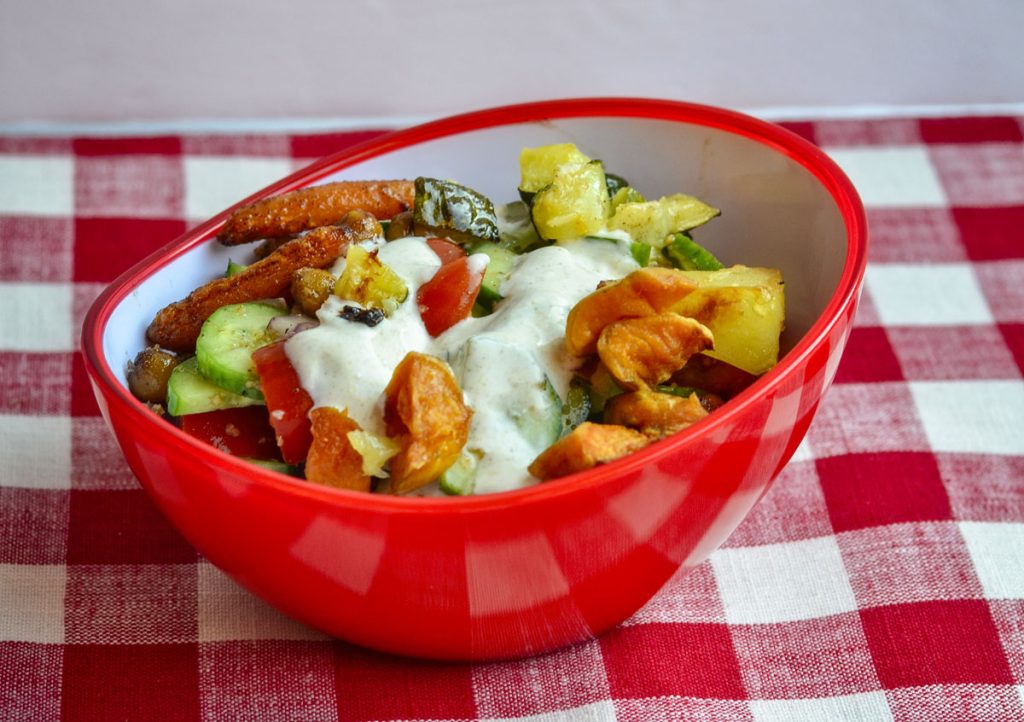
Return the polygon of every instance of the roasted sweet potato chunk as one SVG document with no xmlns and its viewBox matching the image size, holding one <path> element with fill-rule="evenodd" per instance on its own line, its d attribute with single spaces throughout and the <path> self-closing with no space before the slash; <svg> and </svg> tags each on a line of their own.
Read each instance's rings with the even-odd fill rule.
<svg viewBox="0 0 1024 722">
<path fill-rule="evenodd" d="M 697 284 L 677 270 L 657 267 L 648 267 L 634 271 L 619 281 L 604 285 L 578 302 L 569 313 L 566 326 L 566 344 L 569 351 L 578 356 L 587 356 L 595 351 L 599 335 L 606 326 L 621 319 L 636 318 L 658 314 L 666 311 L 696 288 Z"/>
<path fill-rule="evenodd" d="M 363 458 L 348 439 L 349 432 L 360 430 L 360 426 L 343 411 L 330 407 L 316 407 L 310 413 L 313 440 L 307 456 L 305 470 L 307 480 L 328 486 L 369 492 L 371 488 L 371 477 L 363 472 Z"/>
<path fill-rule="evenodd" d="M 713 338 L 710 330 L 697 321 L 671 312 L 637 318 L 625 319 L 611 323 L 600 334 L 597 345 L 598 356 L 623 388 L 636 389 L 661 383 L 667 380 L 686 363 L 691 356 L 713 346 Z"/>
<path fill-rule="evenodd" d="M 388 436 L 399 441 L 401 449 L 391 460 L 391 491 L 397 494 L 412 491 L 432 481 L 456 461 L 467 440 L 472 412 L 464 403 L 461 390 L 449 366 L 439 358 L 411 351 L 397 366 L 385 391 L 384 418 Z"/>
<path fill-rule="evenodd" d="M 217 237 L 224 245 L 235 245 L 261 239 L 287 237 L 310 229 L 337 223 L 349 212 L 360 209 L 381 219 L 388 219 L 411 208 L 414 197 L 413 181 L 403 180 L 384 181 L 342 181 L 306 188 L 261 200 L 236 210 L 224 225 Z"/>
<path fill-rule="evenodd" d="M 709 415 L 695 393 L 685 397 L 644 389 L 620 395 L 609 400 L 604 411 L 603 419 L 606 423 L 624 426 L 635 429 L 652 438 L 660 438 L 681 430 Z"/>
<path fill-rule="evenodd" d="M 651 439 L 642 433 L 623 426 L 585 422 L 541 453 L 529 466 L 530 473 L 543 481 L 564 476 L 608 462 L 638 450 L 649 444 Z"/>
</svg>

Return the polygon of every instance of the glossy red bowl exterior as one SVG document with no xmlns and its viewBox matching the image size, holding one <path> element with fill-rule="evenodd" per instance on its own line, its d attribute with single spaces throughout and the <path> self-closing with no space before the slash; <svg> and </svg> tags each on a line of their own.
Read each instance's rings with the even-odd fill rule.
<svg viewBox="0 0 1024 722">
<path fill-rule="evenodd" d="M 154 312 L 223 268 L 223 257 L 212 238 L 228 214 L 224 212 L 131 269 L 98 298 L 84 322 L 83 345 L 88 371 L 103 414 L 135 475 L 177 529 L 208 559 L 256 594 L 297 619 L 353 643 L 400 654 L 441 659 L 488 659 L 533 654 L 588 638 L 622 621 L 650 599 L 673 574 L 702 562 L 736 527 L 798 447 L 832 378 L 850 330 L 864 274 L 867 241 L 864 211 L 850 182 L 819 149 L 779 127 L 728 111 L 667 101 L 632 99 L 583 99 L 518 105 L 462 115 L 391 134 L 325 159 L 246 200 L 338 178 L 435 176 L 456 178 L 502 201 L 515 195 L 518 148 L 572 139 L 651 195 L 690 191 L 725 209 L 717 233 L 747 265 L 780 265 L 787 282 L 789 336 L 781 363 L 740 396 L 692 428 L 611 464 L 527 489 L 482 497 L 416 499 L 369 495 L 319 487 L 238 461 L 185 435 L 147 410 L 125 389 L 124 364 L 143 343 L 143 332 Z"/>
</svg>

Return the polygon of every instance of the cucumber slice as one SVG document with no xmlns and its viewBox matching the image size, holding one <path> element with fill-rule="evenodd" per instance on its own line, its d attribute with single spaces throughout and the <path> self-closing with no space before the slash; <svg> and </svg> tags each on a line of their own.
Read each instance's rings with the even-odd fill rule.
<svg viewBox="0 0 1024 722">
<path fill-rule="evenodd" d="M 233 260 L 229 259 L 225 273 L 225 277 L 229 278 L 238 274 L 246 270 L 247 266 L 243 264 L 238 263 Z"/>
<path fill-rule="evenodd" d="M 511 272 L 518 256 L 514 252 L 492 243 L 482 243 L 472 249 L 471 253 L 482 253 L 488 256 L 489 260 L 482 282 L 477 301 L 485 311 L 490 312 L 496 303 L 503 298 L 500 292 L 501 285 Z"/>
<path fill-rule="evenodd" d="M 222 409 L 258 405 L 260 401 L 225 390 L 207 380 L 199 371 L 196 358 L 194 357 L 183 362 L 176 367 L 169 378 L 167 393 L 167 411 L 172 416 L 200 413 Z"/>
<path fill-rule="evenodd" d="M 258 400 L 263 400 L 255 367 L 251 357 L 253 351 L 275 340 L 279 336 L 268 329 L 270 319 L 287 314 L 287 309 L 265 303 L 253 302 L 224 306 L 213 313 L 204 323 L 196 344 L 196 358 L 199 370 L 208 380 L 226 390 Z"/>
<path fill-rule="evenodd" d="M 587 382 L 575 376 L 570 383 L 565 402 L 562 409 L 562 435 L 570 432 L 590 417 L 592 409 L 592 402 Z"/>
<path fill-rule="evenodd" d="M 441 474 L 438 480 L 440 490 L 449 495 L 469 495 L 473 493 L 478 462 L 477 455 L 467 449 L 463 449 L 458 460 Z"/>
</svg>

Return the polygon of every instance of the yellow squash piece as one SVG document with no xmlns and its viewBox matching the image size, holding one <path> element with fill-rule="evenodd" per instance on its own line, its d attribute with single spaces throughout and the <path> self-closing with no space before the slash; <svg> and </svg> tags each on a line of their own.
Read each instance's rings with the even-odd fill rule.
<svg viewBox="0 0 1024 722">
<path fill-rule="evenodd" d="M 408 288 L 402 279 L 389 267 L 378 259 L 377 254 L 357 245 L 353 245 L 348 249 L 344 271 L 334 288 L 334 293 L 342 299 L 355 301 L 365 307 L 379 308 L 388 316 L 408 297 Z"/>
</svg>

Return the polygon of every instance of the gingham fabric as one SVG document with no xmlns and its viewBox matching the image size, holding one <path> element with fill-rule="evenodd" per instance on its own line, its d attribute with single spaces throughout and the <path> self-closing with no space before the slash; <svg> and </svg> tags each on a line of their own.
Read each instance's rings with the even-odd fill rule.
<svg viewBox="0 0 1024 722">
<path fill-rule="evenodd" d="M 327 638 L 284 617 L 245 592 L 203 559 L 163 520 L 123 463 L 94 403 L 76 347 L 82 315 L 99 290 L 134 261 L 241 197 L 307 162 L 373 133 L 118 138 L 0 137 L 0 720 L 447 720 L 618 721 L 1024 720 L 1024 118 L 975 117 L 953 119 L 835 120 L 789 124 L 835 157 L 863 194 L 873 236 L 863 304 L 838 376 L 796 456 L 735 535 L 694 573 L 675 579 L 633 618 L 597 640 L 536 658 L 496 664 L 432 664 L 382 656 Z"/>
</svg>

